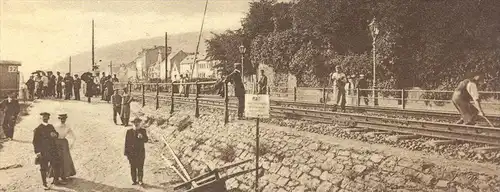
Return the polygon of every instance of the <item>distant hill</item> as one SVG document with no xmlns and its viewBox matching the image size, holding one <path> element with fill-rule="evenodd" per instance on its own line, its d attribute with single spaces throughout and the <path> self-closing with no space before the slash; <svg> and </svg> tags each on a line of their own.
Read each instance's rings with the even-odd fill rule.
<svg viewBox="0 0 500 192">
<path fill-rule="evenodd" d="M 95 62 L 99 64 L 99 60 L 102 60 L 101 65 L 106 65 L 99 68 L 104 69 L 112 61 L 114 65 L 113 70 L 119 67 L 122 63 L 126 64 L 134 60 L 143 48 L 151 48 L 155 46 L 164 46 L 164 36 L 150 38 L 126 41 L 98 48 L 95 49 Z M 180 34 L 169 35 L 168 40 L 168 46 L 175 50 L 182 50 L 186 52 L 195 52 L 199 33 L 197 32 L 192 32 Z M 90 50 L 76 55 L 72 55 L 72 73 L 76 73 L 80 74 L 89 71 L 91 67 L 92 54 Z M 69 56 L 63 56 L 63 59 L 50 68 L 55 71 L 68 72 L 68 60 Z M 199 52 L 204 53 L 206 50 L 206 45 L 205 40 L 211 38 L 212 34 L 209 31 L 202 33 L 202 38 L 200 43 Z M 219 31 L 213 31 L 217 33 Z"/>
</svg>

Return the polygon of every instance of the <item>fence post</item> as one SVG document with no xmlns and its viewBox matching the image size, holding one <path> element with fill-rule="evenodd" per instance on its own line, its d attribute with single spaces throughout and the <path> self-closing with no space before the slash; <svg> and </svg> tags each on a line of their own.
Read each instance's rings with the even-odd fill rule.
<svg viewBox="0 0 500 192">
<path fill-rule="evenodd" d="M 130 82 L 128 82 L 127 86 L 129 94 L 132 94 L 132 83 Z"/>
<path fill-rule="evenodd" d="M 269 86 L 267 86 L 267 93 L 269 96 L 270 98 L 271 94 L 271 87 Z"/>
<path fill-rule="evenodd" d="M 402 109 L 405 109 L 406 107 L 405 91 L 405 90 L 406 89 L 402 89 L 401 94 Z"/>
<path fill-rule="evenodd" d="M 144 83 L 141 84 L 142 90 L 142 105 L 144 108 L 145 104 L 145 87 Z"/>
<path fill-rule="evenodd" d="M 170 114 L 173 114 L 174 112 L 174 84 L 172 80 L 171 85 L 171 103 Z"/>
<path fill-rule="evenodd" d="M 199 116 L 199 95 L 200 89 L 198 81 L 196 81 L 195 84 L 195 92 L 196 90 L 195 95 L 195 117 L 198 118 Z"/>
<path fill-rule="evenodd" d="M 156 83 L 156 109 L 159 109 L 159 83 Z"/>
<path fill-rule="evenodd" d="M 374 102 L 374 106 L 378 106 L 379 105 L 378 98 L 378 92 L 376 88 L 374 86 L 374 92 L 373 90 L 374 96 L 373 94 Z"/>
<path fill-rule="evenodd" d="M 358 87 L 356 90 L 356 105 L 359 106 L 360 106 L 360 95 L 359 94 L 360 90 Z"/>
<path fill-rule="evenodd" d="M 297 87 L 295 86 L 293 90 L 293 99 L 295 103 L 297 100 Z"/>
<path fill-rule="evenodd" d="M 323 100 L 324 108 L 326 111 L 327 105 L 326 98 L 327 96 L 326 91 L 326 87 L 324 87 L 322 88 L 323 96 Z"/>
<path fill-rule="evenodd" d="M 229 102 L 228 93 L 228 84 L 226 81 L 224 84 L 224 125 L 226 125 L 228 123 L 229 119 L 228 102 Z"/>
</svg>

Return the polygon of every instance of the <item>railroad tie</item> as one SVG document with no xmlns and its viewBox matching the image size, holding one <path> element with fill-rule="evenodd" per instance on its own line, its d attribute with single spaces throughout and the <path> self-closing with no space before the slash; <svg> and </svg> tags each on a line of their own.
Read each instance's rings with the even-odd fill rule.
<svg viewBox="0 0 500 192">
<path fill-rule="evenodd" d="M 484 154 L 489 152 L 493 152 L 500 151 L 500 147 L 498 146 L 490 146 L 488 147 L 484 147 L 476 148 L 473 150 L 477 153 Z"/>
<path fill-rule="evenodd" d="M 420 138 L 420 136 L 416 135 L 394 135 L 386 137 L 385 141 L 397 142 L 401 140 L 408 140 Z"/>
<path fill-rule="evenodd" d="M 431 141 L 426 141 L 424 144 L 429 147 L 437 147 L 442 145 L 446 145 L 455 144 L 459 141 L 456 140 L 429 140 Z"/>
</svg>

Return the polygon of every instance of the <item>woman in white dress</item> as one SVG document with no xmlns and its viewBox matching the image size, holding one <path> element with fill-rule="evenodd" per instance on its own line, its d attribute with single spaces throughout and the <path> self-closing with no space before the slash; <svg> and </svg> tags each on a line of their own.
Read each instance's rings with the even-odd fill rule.
<svg viewBox="0 0 500 192">
<path fill-rule="evenodd" d="M 58 151 L 60 159 L 61 167 L 60 165 L 61 170 L 59 171 L 60 175 L 63 180 L 67 180 L 68 177 L 76 175 L 76 171 L 73 162 L 70 152 L 70 150 L 73 146 L 75 142 L 76 138 L 71 128 L 66 125 L 67 114 L 60 114 L 58 118 L 60 119 L 60 124 L 55 125 L 55 130 L 57 131 L 59 135 L 57 139 L 56 140 L 56 144 L 58 148 Z M 67 139 L 66 138 L 67 136 L 71 136 L 73 141 L 71 145 L 69 145 L 69 143 Z"/>
</svg>

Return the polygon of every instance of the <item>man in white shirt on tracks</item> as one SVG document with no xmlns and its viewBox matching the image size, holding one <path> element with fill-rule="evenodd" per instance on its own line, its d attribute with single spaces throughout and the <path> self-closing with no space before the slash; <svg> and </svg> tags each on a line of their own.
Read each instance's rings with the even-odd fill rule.
<svg viewBox="0 0 500 192">
<path fill-rule="evenodd" d="M 338 106 L 340 101 L 340 103 L 342 111 L 345 111 L 346 99 L 346 94 L 345 85 L 347 82 L 347 78 L 345 74 L 341 71 L 341 67 L 342 66 L 338 65 L 335 67 L 335 71 L 331 76 L 331 77 L 330 81 L 333 82 L 334 94 L 336 98 L 336 100 L 335 105 Z"/>
</svg>

